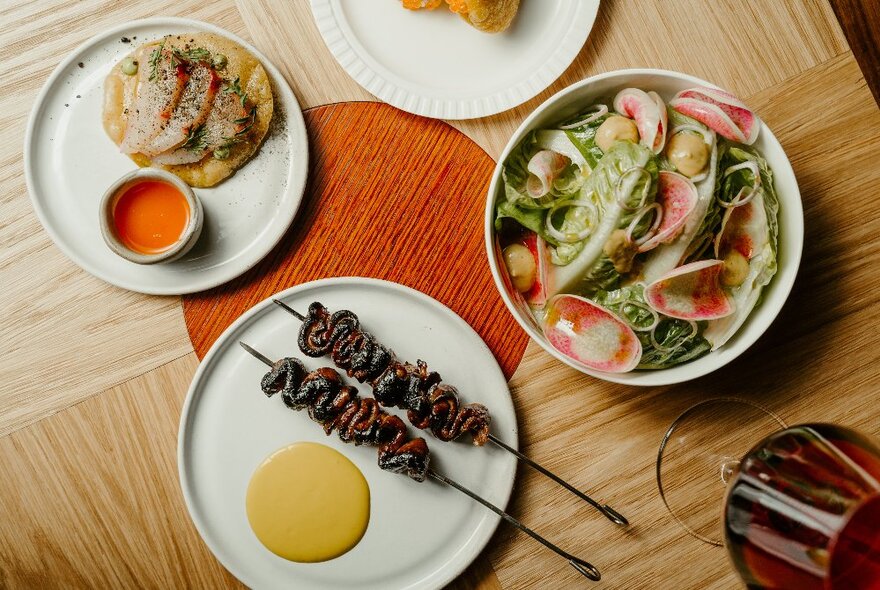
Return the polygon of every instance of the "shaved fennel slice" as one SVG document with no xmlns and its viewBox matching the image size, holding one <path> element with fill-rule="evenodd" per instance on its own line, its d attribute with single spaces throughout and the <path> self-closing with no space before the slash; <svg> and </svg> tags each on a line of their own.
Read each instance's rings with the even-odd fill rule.
<svg viewBox="0 0 880 590">
<path fill-rule="evenodd" d="M 715 196 L 718 154 L 718 145 L 716 141 L 712 148 L 708 174 L 705 179 L 695 184 L 697 188 L 698 196 L 697 202 L 687 219 L 681 232 L 675 240 L 667 244 L 661 244 L 652 250 L 643 268 L 643 278 L 646 283 L 651 283 L 675 268 L 683 261 L 689 245 L 693 241 L 700 229 L 703 221 Z"/>
<path fill-rule="evenodd" d="M 574 145 L 564 131 L 556 130 L 541 130 L 536 133 L 536 146 L 543 150 L 550 150 L 567 157 L 581 169 L 582 174 L 588 173 L 591 169 L 580 150 Z"/>
</svg>

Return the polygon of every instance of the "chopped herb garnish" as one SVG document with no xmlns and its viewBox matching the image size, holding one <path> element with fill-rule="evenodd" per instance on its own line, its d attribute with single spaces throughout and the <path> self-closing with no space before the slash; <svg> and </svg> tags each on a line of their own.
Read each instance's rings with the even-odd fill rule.
<svg viewBox="0 0 880 590">
<path fill-rule="evenodd" d="M 200 125 L 190 130 L 185 141 L 181 147 L 189 151 L 204 151 L 207 147 L 206 127 L 204 125 Z"/>
<path fill-rule="evenodd" d="M 149 81 L 153 81 L 158 76 L 158 72 L 161 56 L 164 50 L 165 40 L 164 37 L 159 47 L 152 51 L 149 59 L 150 71 Z"/>
<path fill-rule="evenodd" d="M 244 107 L 247 99 L 247 97 L 245 93 L 242 89 L 240 85 L 240 80 L 238 76 L 234 81 L 230 82 L 227 79 L 223 92 L 228 93 L 234 93 L 240 98 L 241 106 Z"/>
<path fill-rule="evenodd" d="M 234 136 L 239 137 L 244 136 L 254 125 L 256 117 L 256 107 L 254 104 L 250 109 L 247 115 L 244 117 L 234 120 L 235 124 L 243 126 Z"/>
<path fill-rule="evenodd" d="M 193 49 L 182 50 L 178 48 L 174 48 L 172 51 L 173 57 L 180 61 L 189 62 L 210 61 L 211 55 L 209 51 L 203 48 L 198 47 Z"/>
</svg>

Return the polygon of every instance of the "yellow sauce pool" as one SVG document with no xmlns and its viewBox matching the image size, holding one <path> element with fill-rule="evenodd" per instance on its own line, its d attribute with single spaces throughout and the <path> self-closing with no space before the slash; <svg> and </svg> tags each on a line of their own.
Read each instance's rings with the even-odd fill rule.
<svg viewBox="0 0 880 590">
<path fill-rule="evenodd" d="M 370 495 L 368 483 L 357 467 L 338 451 L 318 443 L 300 442 L 276 451 L 259 466 L 252 477 L 247 491 L 246 504 L 248 520 L 258 539 L 272 552 L 290 561 L 310 563 L 330 560 L 347 552 L 359 542 L 368 527 L 370 508 Z"/>
</svg>

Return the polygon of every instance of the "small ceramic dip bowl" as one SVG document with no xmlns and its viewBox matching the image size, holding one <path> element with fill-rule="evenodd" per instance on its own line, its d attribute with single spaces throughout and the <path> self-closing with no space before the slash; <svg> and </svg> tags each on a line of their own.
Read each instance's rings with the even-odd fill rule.
<svg viewBox="0 0 880 590">
<path fill-rule="evenodd" d="M 139 264 L 151 264 L 175 261 L 185 255 L 195 244 L 202 230 L 204 214 L 200 200 L 190 187 L 176 176 L 163 170 L 152 168 L 142 168 L 122 176 L 108 188 L 101 201 L 99 209 L 99 221 L 104 241 L 113 252 L 129 261 Z"/>
</svg>

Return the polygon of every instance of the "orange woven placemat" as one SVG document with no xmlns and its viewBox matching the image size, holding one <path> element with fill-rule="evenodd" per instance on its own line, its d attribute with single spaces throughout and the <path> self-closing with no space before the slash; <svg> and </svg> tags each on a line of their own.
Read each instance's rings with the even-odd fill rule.
<svg viewBox="0 0 880 590">
<path fill-rule="evenodd" d="M 183 297 L 186 324 L 197 355 L 202 358 L 222 331 L 254 304 L 287 287 L 321 278 L 340 276 L 367 276 L 393 281 L 420 290 L 447 305 L 472 326 L 489 346 L 509 379 L 523 355 L 528 338 L 507 311 L 493 283 L 483 244 L 483 217 L 485 197 L 495 162 L 469 138 L 444 122 L 411 115 L 379 102 L 350 102 L 317 107 L 304 112 L 310 143 L 310 176 L 302 208 L 282 241 L 263 261 L 243 276 L 216 289 Z"/>
</svg>

